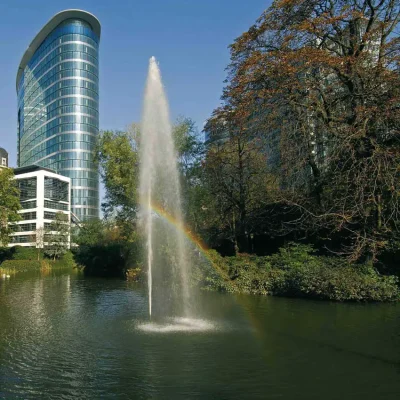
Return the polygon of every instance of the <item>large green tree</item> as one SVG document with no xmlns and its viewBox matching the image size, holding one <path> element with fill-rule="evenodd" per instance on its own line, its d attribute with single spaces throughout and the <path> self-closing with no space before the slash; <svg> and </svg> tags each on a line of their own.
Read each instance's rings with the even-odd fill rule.
<svg viewBox="0 0 400 400">
<path fill-rule="evenodd" d="M 105 187 L 106 193 L 102 206 L 105 218 L 109 220 L 114 219 L 119 227 L 126 233 L 126 237 L 134 236 L 136 216 L 138 209 L 139 152 L 140 144 L 140 124 L 133 123 L 123 132 L 103 131 L 98 144 L 97 159 L 99 165 L 101 177 Z M 182 192 L 184 208 L 186 218 L 191 225 L 200 225 L 199 216 L 196 205 L 200 204 L 200 197 L 202 196 L 200 176 L 201 161 L 204 150 L 202 141 L 193 121 L 189 118 L 179 117 L 173 125 L 173 136 L 177 150 L 178 164 L 181 174 Z"/>
<path fill-rule="evenodd" d="M 105 241 L 105 229 L 106 223 L 99 219 L 91 219 L 93 220 L 86 221 L 75 231 L 74 236 L 74 243 L 81 247 L 84 246 L 93 246 L 103 244 Z"/>
<path fill-rule="evenodd" d="M 97 161 L 99 165 L 100 173 L 106 192 L 102 205 L 103 212 L 106 219 L 115 219 L 126 231 L 127 237 L 131 235 L 138 206 L 137 192 L 138 180 L 138 159 L 137 144 L 134 138 L 128 132 L 102 131 L 98 144 Z"/>
<path fill-rule="evenodd" d="M 20 208 L 19 191 L 17 183 L 14 179 L 14 174 L 12 169 L 4 168 L 0 168 L 0 243 L 3 247 L 10 242 L 9 234 L 11 233 L 9 223 L 15 222 L 20 219 L 18 212 Z"/>
<path fill-rule="evenodd" d="M 70 222 L 67 215 L 61 212 L 57 212 L 55 218 L 45 230 L 43 242 L 45 254 L 55 260 L 65 254 L 68 250 L 70 246 Z"/>
<path fill-rule="evenodd" d="M 173 126 L 173 135 L 178 157 L 178 162 L 181 178 L 181 188 L 184 212 L 185 221 L 189 228 L 198 234 L 204 234 L 209 225 L 209 215 L 206 205 L 209 205 L 209 192 L 205 183 L 204 164 L 205 148 L 203 139 L 192 119 L 185 117 L 179 117 L 175 122 Z"/>
</svg>

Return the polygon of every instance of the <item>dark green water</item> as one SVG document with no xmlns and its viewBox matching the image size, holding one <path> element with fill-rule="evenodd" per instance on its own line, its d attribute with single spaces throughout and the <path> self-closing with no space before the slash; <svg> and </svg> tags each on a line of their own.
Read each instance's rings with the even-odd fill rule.
<svg viewBox="0 0 400 400">
<path fill-rule="evenodd" d="M 400 399 L 400 305 L 385 304 L 381 305 L 339 304 L 292 299 L 239 296 L 205 292 L 200 295 L 204 310 L 202 317 L 214 325 L 215 329 L 204 332 L 153 333 L 139 330 L 137 325 L 147 322 L 147 297 L 143 288 L 122 281 L 87 279 L 72 273 L 54 272 L 46 276 L 21 274 L 6 280 L 0 280 L 0 398 L 21 399 L 293 399 Z"/>
</svg>

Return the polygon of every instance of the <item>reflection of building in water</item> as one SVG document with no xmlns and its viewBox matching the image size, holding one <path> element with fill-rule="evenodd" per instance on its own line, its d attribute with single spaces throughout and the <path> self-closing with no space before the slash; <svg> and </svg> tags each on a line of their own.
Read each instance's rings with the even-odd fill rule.
<svg viewBox="0 0 400 400">
<path fill-rule="evenodd" d="M 48 229 L 52 221 L 55 219 L 56 213 L 60 212 L 66 215 L 66 220 L 70 221 L 70 192 L 71 179 L 67 177 L 57 174 L 52 170 L 36 166 L 28 166 L 14 169 L 15 179 L 17 180 L 20 191 L 20 197 L 21 209 L 19 213 L 21 217 L 21 221 L 10 225 L 14 232 L 11 235 L 11 240 L 9 246 L 21 245 L 22 246 L 36 246 L 36 230 L 40 228 Z"/>
</svg>

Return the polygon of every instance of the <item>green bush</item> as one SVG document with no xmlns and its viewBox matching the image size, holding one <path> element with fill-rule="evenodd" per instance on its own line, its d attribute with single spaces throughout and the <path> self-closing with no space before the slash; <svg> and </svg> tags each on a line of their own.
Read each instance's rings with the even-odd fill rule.
<svg viewBox="0 0 400 400">
<path fill-rule="evenodd" d="M 65 258 L 62 258 L 56 261 L 53 261 L 45 258 L 40 261 L 34 260 L 25 260 L 21 259 L 13 260 L 7 260 L 3 261 L 0 265 L 0 272 L 4 273 L 7 272 L 23 272 L 35 270 L 38 270 L 42 268 L 46 269 L 59 268 L 71 268 L 76 265 L 74 261 L 71 253 L 67 253 Z"/>
<path fill-rule="evenodd" d="M 0 266 L 0 271 L 7 271 L 14 270 L 15 272 L 19 272 L 35 270 L 39 270 L 41 266 L 40 262 L 36 260 L 5 260 Z"/>
<path fill-rule="evenodd" d="M 76 263 L 75 262 L 73 253 L 71 251 L 67 251 L 65 254 L 55 261 L 52 261 L 51 264 L 53 268 L 72 268 L 76 267 Z"/>
<path fill-rule="evenodd" d="M 0 248 L 0 263 L 6 260 L 37 260 L 37 249 L 32 247 L 14 246 L 12 247 L 6 247 Z"/>
<path fill-rule="evenodd" d="M 337 301 L 391 301 L 398 300 L 400 296 L 397 277 L 391 276 L 382 276 L 372 267 L 365 265 L 350 264 L 345 260 L 338 257 L 325 257 L 315 255 L 311 246 L 293 244 L 281 249 L 279 253 L 266 257 L 260 257 L 244 255 L 223 258 L 214 252 L 210 254 L 215 269 L 222 279 L 218 280 L 214 278 L 208 282 L 210 286 L 220 290 L 224 290 L 255 294 L 318 298 Z"/>
<path fill-rule="evenodd" d="M 0 264 L 4 261 L 8 259 L 11 259 L 12 257 L 13 252 L 15 251 L 13 247 L 0 247 Z"/>
<path fill-rule="evenodd" d="M 11 256 L 11 259 L 16 260 L 37 260 L 38 256 L 37 253 L 37 249 L 33 247 L 28 247 L 17 246 L 13 247 L 13 252 Z"/>
<path fill-rule="evenodd" d="M 77 264 L 83 267 L 84 274 L 89 276 L 108 277 L 126 277 L 126 271 L 134 265 L 135 246 L 131 243 L 125 242 L 115 242 L 111 241 L 111 243 L 95 245 L 82 245 L 75 251 L 75 260 Z"/>
<path fill-rule="evenodd" d="M 9 248 L 0 248 L 0 261 L 3 261 L 0 265 L 0 270 L 16 272 L 26 271 L 43 268 L 49 269 L 50 268 L 71 268 L 76 266 L 74 259 L 73 254 L 69 251 L 56 261 L 52 261 L 45 258 L 41 254 L 41 261 L 37 261 L 37 248 L 22 247 L 16 246 Z"/>
</svg>

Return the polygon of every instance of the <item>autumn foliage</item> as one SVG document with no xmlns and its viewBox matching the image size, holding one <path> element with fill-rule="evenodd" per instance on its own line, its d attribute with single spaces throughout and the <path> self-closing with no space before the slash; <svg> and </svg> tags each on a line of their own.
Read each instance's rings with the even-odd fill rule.
<svg viewBox="0 0 400 400">
<path fill-rule="evenodd" d="M 264 158 L 269 170 L 257 169 L 264 173 L 264 179 L 257 175 L 257 193 L 247 194 L 260 203 L 276 204 L 274 219 L 285 221 L 280 225 L 275 223 L 272 228 L 279 234 L 296 231 L 308 236 L 319 237 L 326 248 L 355 260 L 377 257 L 379 253 L 395 247 L 400 238 L 400 191 L 399 170 L 400 160 L 399 131 L 400 121 L 399 38 L 396 33 L 399 21 L 400 0 L 357 0 L 353 1 L 321 0 L 281 0 L 274 3 L 247 32 L 243 33 L 231 46 L 231 62 L 228 68 L 228 79 L 223 95 L 223 107 L 217 110 L 207 129 L 211 132 L 216 131 L 215 121 L 224 119 L 228 138 L 226 152 L 240 141 L 248 150 L 245 161 L 254 166 Z M 230 156 L 225 156 L 214 148 L 209 155 L 211 170 L 217 171 L 219 164 L 222 172 Z M 273 223 L 270 213 L 263 214 L 247 197 L 248 210 L 268 217 L 269 223 Z M 246 213 L 245 229 L 250 232 L 251 219 Z M 225 189 L 227 194 L 232 192 L 232 186 Z M 240 160 L 236 152 L 236 164 Z M 216 154 L 222 155 L 220 162 Z"/>
</svg>

